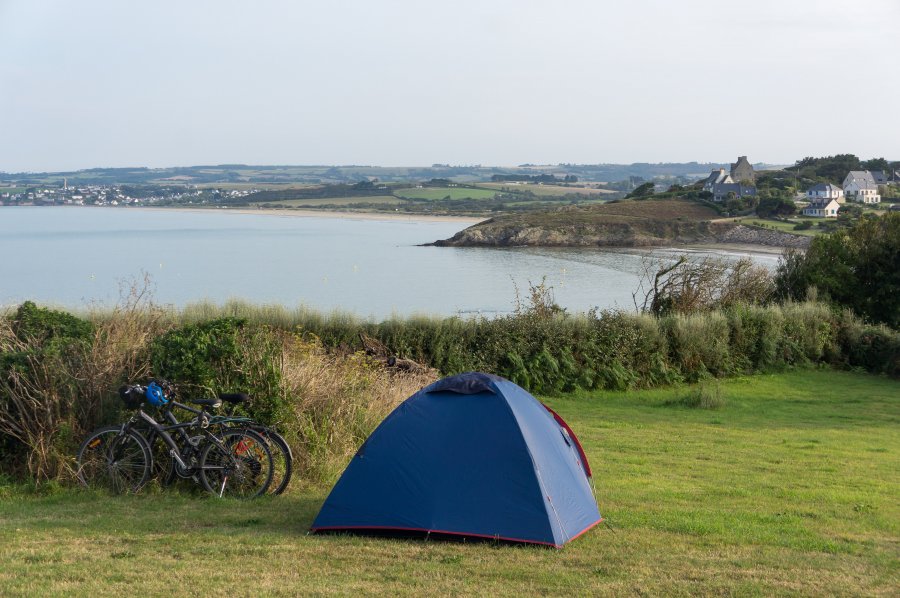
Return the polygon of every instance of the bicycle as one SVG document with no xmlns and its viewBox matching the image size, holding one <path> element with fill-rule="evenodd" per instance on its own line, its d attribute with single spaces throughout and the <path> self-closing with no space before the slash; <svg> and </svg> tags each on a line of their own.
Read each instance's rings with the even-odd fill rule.
<svg viewBox="0 0 900 598">
<path fill-rule="evenodd" d="M 188 473 L 208 491 L 220 497 L 227 496 L 250 498 L 264 494 L 271 483 L 273 473 L 272 456 L 265 439 L 254 431 L 247 429 L 233 429 L 216 426 L 218 435 L 210 429 L 210 416 L 205 407 L 218 408 L 222 404 L 220 399 L 196 399 L 190 402 L 201 406 L 198 415 L 189 422 L 163 425 L 143 411 L 144 400 L 162 408 L 163 416 L 170 421 L 175 419 L 171 412 L 172 402 L 167 400 L 160 384 L 151 382 L 146 388 L 138 385 L 122 387 L 120 394 L 127 407 L 137 410 L 127 422 L 117 426 L 107 426 L 94 431 L 83 441 L 77 456 L 77 475 L 80 482 L 87 487 L 102 487 L 118 492 L 138 492 L 149 478 L 153 467 L 153 458 L 149 443 L 140 430 L 147 427 L 164 443 L 177 471 Z M 180 447 L 169 431 L 175 432 L 182 443 Z"/>
<path fill-rule="evenodd" d="M 293 453 L 286 440 L 275 428 L 258 423 L 247 417 L 233 415 L 235 407 L 250 400 L 249 396 L 243 393 L 220 393 L 217 398 L 232 405 L 230 411 L 222 415 L 212 415 L 209 419 L 209 425 L 235 429 L 247 429 L 260 435 L 266 442 L 273 459 L 273 477 L 269 492 L 274 495 L 281 495 L 290 483 L 293 471 Z M 158 468 L 163 485 L 169 485 L 175 482 L 176 477 L 189 478 L 195 475 L 191 469 L 182 469 L 176 462 L 170 462 L 167 468 Z M 165 391 L 171 406 L 199 416 L 202 411 L 175 400 L 179 393 L 177 386 L 166 383 Z M 179 422 L 170 408 L 162 414 L 168 425 L 175 425 Z M 154 431 L 151 430 L 146 437 L 152 449 L 158 445 Z"/>
</svg>

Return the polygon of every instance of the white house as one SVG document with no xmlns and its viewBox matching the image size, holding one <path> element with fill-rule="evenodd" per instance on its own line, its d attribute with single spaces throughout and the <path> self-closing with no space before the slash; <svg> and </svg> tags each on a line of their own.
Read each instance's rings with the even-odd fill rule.
<svg viewBox="0 0 900 598">
<path fill-rule="evenodd" d="M 850 171 L 844 181 L 844 192 L 846 197 L 852 201 L 868 204 L 876 204 L 880 202 L 881 198 L 878 192 L 878 184 L 873 173 L 869 171 Z"/>
<path fill-rule="evenodd" d="M 714 192 L 715 186 L 722 184 L 731 184 L 735 182 L 730 175 L 726 172 L 724 168 L 713 170 L 707 179 L 704 180 L 703 191 Z"/>
<path fill-rule="evenodd" d="M 843 185 L 845 189 L 850 184 L 854 182 L 860 183 L 861 182 L 865 182 L 871 184 L 877 184 L 871 171 L 850 171 L 844 179 Z"/>
<path fill-rule="evenodd" d="M 839 208 L 840 210 L 840 205 L 836 199 L 831 198 L 829 199 L 818 199 L 812 200 L 808 206 L 803 209 L 803 215 L 814 217 L 837 218 Z"/>
<path fill-rule="evenodd" d="M 821 183 L 809 189 L 806 194 L 809 201 L 812 202 L 820 200 L 835 200 L 840 204 L 844 203 L 844 192 L 842 188 L 836 185 Z"/>
<path fill-rule="evenodd" d="M 845 187 L 845 192 L 847 199 L 856 202 L 860 202 L 866 204 L 876 204 L 881 201 L 881 197 L 878 191 L 878 186 L 864 181 L 854 181 Z"/>
</svg>

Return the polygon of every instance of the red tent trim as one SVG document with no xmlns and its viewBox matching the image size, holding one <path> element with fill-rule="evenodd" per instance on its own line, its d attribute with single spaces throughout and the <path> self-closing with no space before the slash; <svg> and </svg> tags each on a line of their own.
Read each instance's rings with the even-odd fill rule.
<svg viewBox="0 0 900 598">
<path fill-rule="evenodd" d="M 560 549 L 566 543 L 558 544 L 535 540 L 524 539 L 465 532 L 418 528 L 412 527 L 386 526 L 320 526 L 310 528 L 310 532 L 333 532 L 363 530 L 369 530 L 373 532 L 403 531 L 410 532 L 433 533 L 465 537 L 500 540 L 505 541 L 548 546 Z M 567 541 L 570 542 L 581 536 L 603 521 L 602 516 Z"/>
<path fill-rule="evenodd" d="M 574 442 L 580 457 L 583 467 L 588 478 L 592 478 L 592 471 L 586 455 L 580 442 L 574 432 L 569 426 L 556 412 L 546 405 L 542 403 L 542 404 L 552 415 L 559 425 L 565 429 Z"/>
</svg>

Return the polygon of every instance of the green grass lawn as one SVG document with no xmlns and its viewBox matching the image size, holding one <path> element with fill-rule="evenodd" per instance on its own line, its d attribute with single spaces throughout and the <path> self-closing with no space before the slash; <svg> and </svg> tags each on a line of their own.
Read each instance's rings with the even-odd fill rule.
<svg viewBox="0 0 900 598">
<path fill-rule="evenodd" d="M 816 236 L 825 232 L 825 229 L 819 228 L 817 224 L 825 220 L 824 218 L 798 218 L 789 222 L 757 218 L 744 218 L 739 220 L 741 223 L 755 226 L 762 226 L 768 228 L 774 228 L 778 230 L 804 236 Z M 811 222 L 814 227 L 804 230 L 795 230 L 794 225 L 800 222 L 807 222 Z"/>
<path fill-rule="evenodd" d="M 217 501 L 196 495 L 155 492 L 121 498 L 66 489 L 40 494 L 0 485 L 0 595 L 109 595 L 193 593 L 208 595 L 384 594 L 573 595 L 896 595 L 900 578 L 900 382 L 862 374 L 816 370 L 734 379 L 720 384 L 725 406 L 711 410 L 677 406 L 689 388 L 623 393 L 588 393 L 549 400 L 580 436 L 594 467 L 598 503 L 607 522 L 560 550 L 541 548 L 331 536 L 305 535 L 328 489 L 299 487 L 283 497 L 246 502 Z"/>
<path fill-rule="evenodd" d="M 417 199 L 438 200 L 443 199 L 449 196 L 452 200 L 459 199 L 488 199 L 494 197 L 497 192 L 492 190 L 484 189 L 475 189 L 456 187 L 450 187 L 446 188 L 409 188 L 396 190 L 394 195 L 409 199 Z"/>
<path fill-rule="evenodd" d="M 614 194 L 617 192 L 610 190 L 584 187 L 542 184 L 514 184 L 510 182 L 503 182 L 499 183 L 481 183 L 477 186 L 491 189 L 502 190 L 506 190 L 510 192 L 530 192 L 538 196 L 586 195 L 595 196 Z"/>
</svg>

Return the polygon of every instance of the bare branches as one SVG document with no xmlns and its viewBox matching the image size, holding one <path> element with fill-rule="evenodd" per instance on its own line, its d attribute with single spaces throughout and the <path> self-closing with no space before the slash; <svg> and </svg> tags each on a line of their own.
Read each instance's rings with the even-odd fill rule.
<svg viewBox="0 0 900 598">
<path fill-rule="evenodd" d="M 679 255 L 674 262 L 662 258 L 649 256 L 644 260 L 639 286 L 632 294 L 635 307 L 639 312 L 660 315 L 671 312 L 686 313 L 732 305 L 736 303 L 765 303 L 771 298 L 774 288 L 772 276 L 766 269 L 756 265 L 748 258 L 732 261 L 710 256 L 692 259 L 685 255 Z"/>
</svg>

